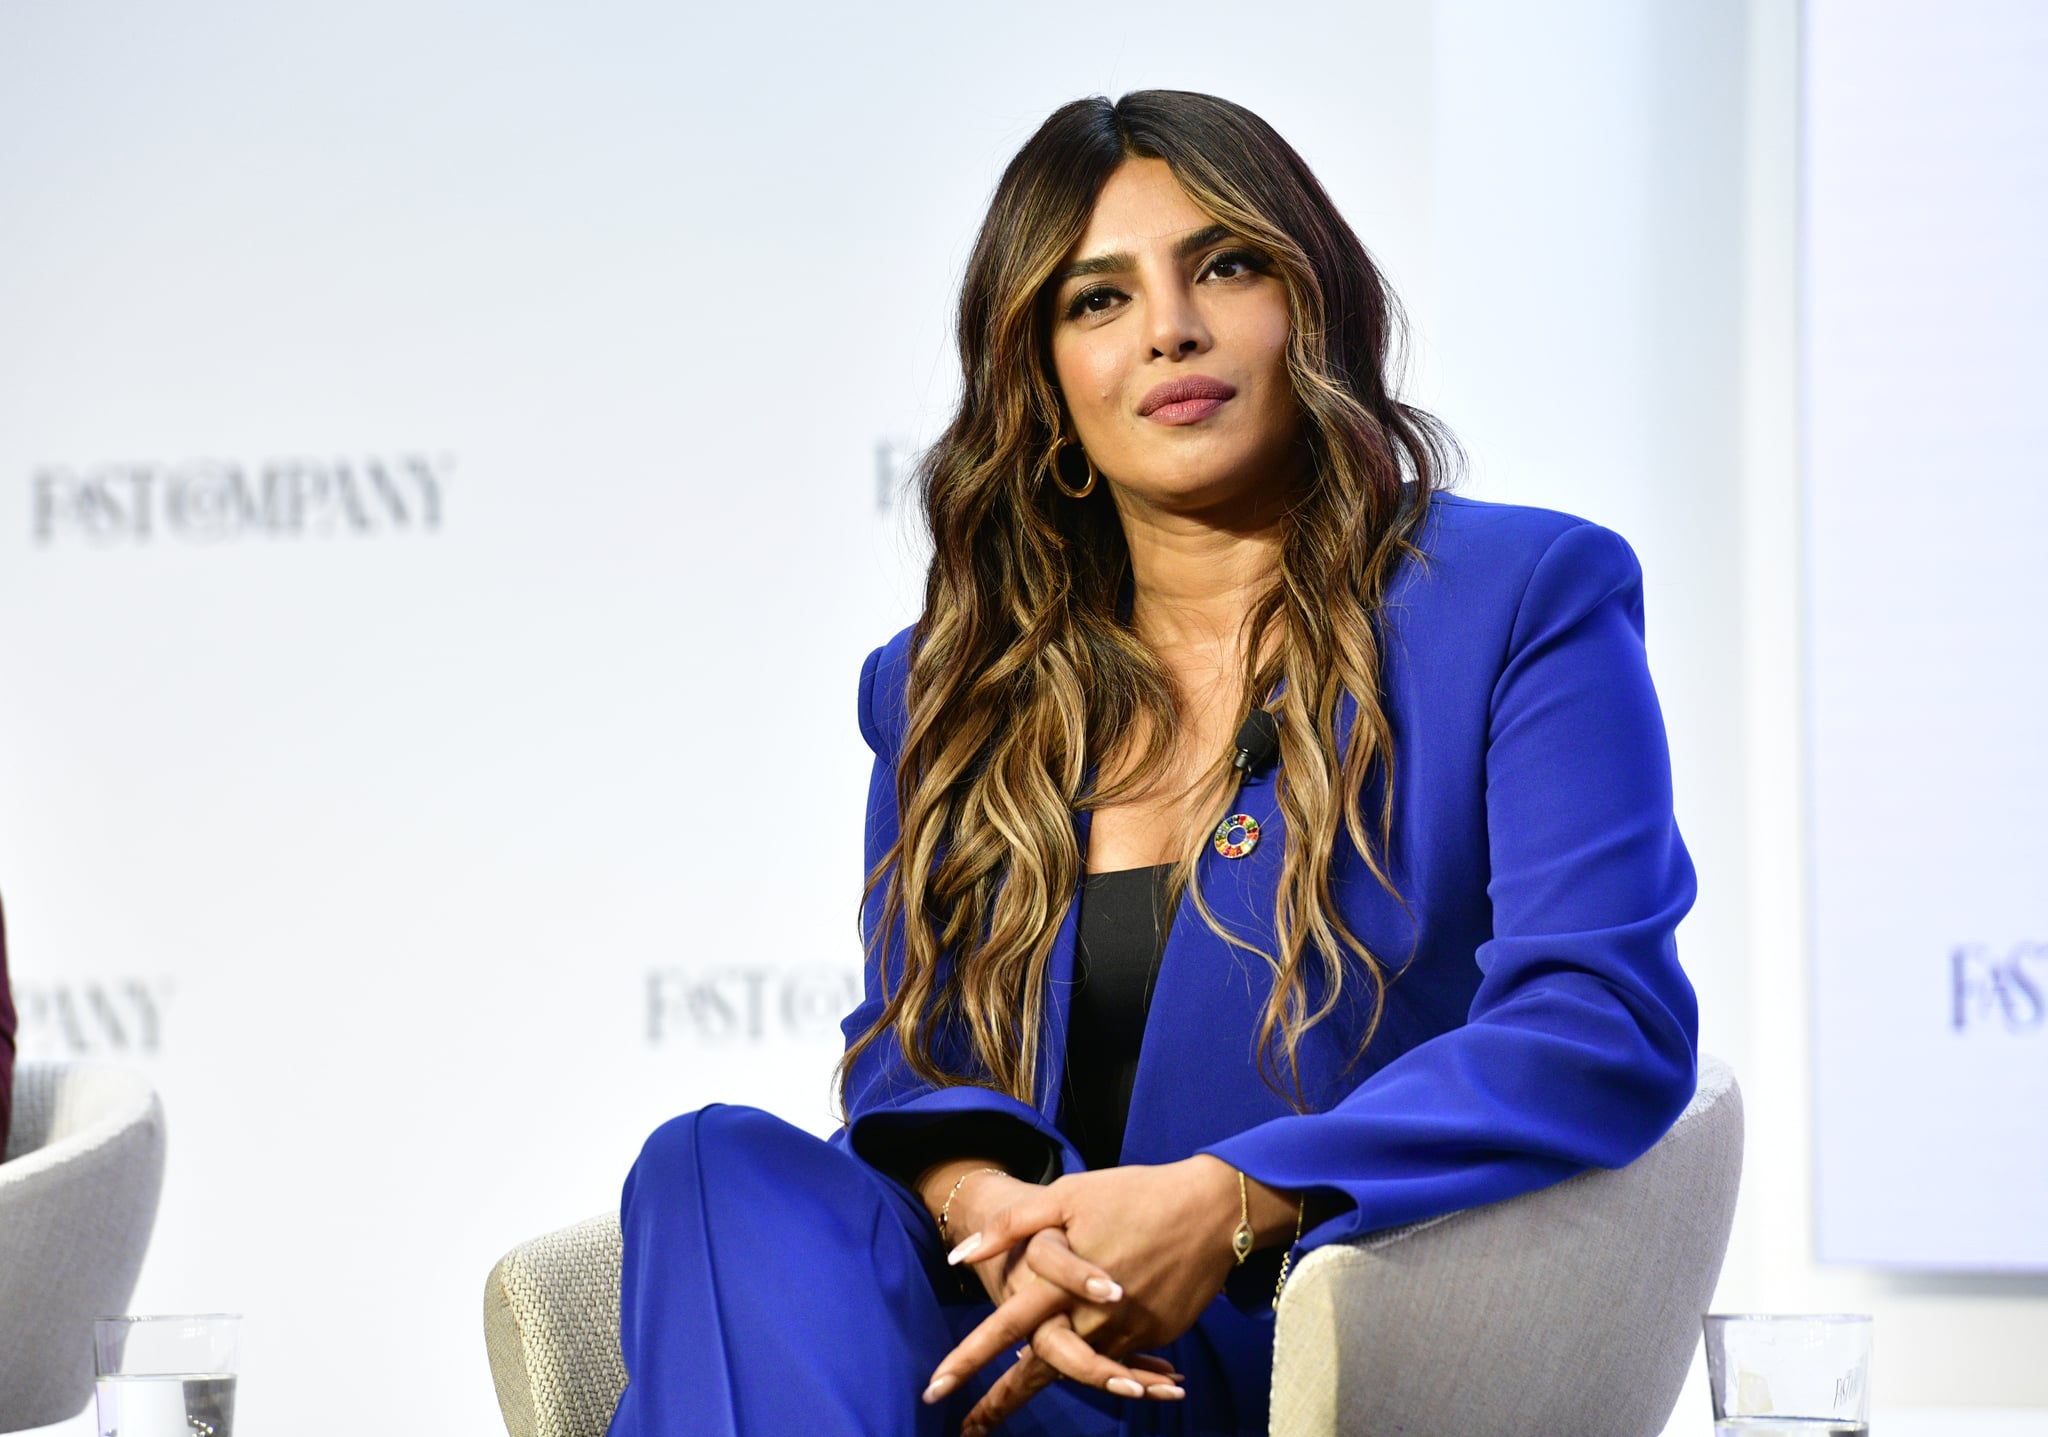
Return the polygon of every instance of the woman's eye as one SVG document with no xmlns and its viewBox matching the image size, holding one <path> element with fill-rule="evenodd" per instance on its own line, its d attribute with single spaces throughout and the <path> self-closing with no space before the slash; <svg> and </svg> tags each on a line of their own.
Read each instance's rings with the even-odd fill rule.
<svg viewBox="0 0 2048 1437">
<path fill-rule="evenodd" d="M 1119 292 L 1107 286 L 1098 286 L 1084 290 L 1070 301 L 1067 311 L 1068 318 L 1076 318 L 1084 315 L 1106 312 L 1121 296 Z"/>
<path fill-rule="evenodd" d="M 1207 266 L 1208 272 L 1218 278 L 1227 280 L 1240 278 L 1260 270 L 1261 266 L 1258 257 L 1246 251 L 1226 251 L 1215 256 Z"/>
</svg>

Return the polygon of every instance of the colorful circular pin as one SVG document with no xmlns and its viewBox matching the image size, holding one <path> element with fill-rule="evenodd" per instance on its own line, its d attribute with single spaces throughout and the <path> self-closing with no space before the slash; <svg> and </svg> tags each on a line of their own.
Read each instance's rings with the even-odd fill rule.
<svg viewBox="0 0 2048 1437">
<path fill-rule="evenodd" d="M 1226 858 L 1234 859 L 1246 856 L 1257 846 L 1260 836 L 1260 827 L 1256 819 L 1247 814 L 1239 813 L 1225 818 L 1213 834 L 1213 843 L 1219 854 Z"/>
</svg>

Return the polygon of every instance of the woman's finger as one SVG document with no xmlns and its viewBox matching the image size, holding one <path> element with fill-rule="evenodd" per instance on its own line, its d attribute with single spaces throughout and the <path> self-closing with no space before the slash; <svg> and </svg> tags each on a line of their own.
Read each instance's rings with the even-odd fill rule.
<svg viewBox="0 0 2048 1437">
<path fill-rule="evenodd" d="M 1126 1398 L 1154 1398 L 1171 1402 L 1187 1396 L 1177 1379 L 1142 1367 L 1129 1367 L 1097 1351 L 1075 1332 L 1066 1312 L 1058 1312 L 1038 1325 L 1024 1359 L 1028 1363 L 1034 1356 L 1061 1377 Z M 1009 1412 L 999 1412 L 996 1422 Z M 1000 1408 L 988 1406 L 992 1413 Z"/>
<path fill-rule="evenodd" d="M 1070 1295 L 1050 1283 L 1036 1282 L 1015 1291 L 943 1358 L 936 1368 L 922 1398 L 929 1404 L 943 1399 L 980 1368 L 1033 1333 L 1048 1318 L 1074 1301 Z"/>
<path fill-rule="evenodd" d="M 1042 1282 L 1025 1258 L 1024 1249 L 1018 1248 L 971 1266 L 987 1293 L 990 1303 L 997 1306 L 1027 1286 Z"/>
<path fill-rule="evenodd" d="M 1065 1321 L 1047 1321 L 1035 1331 L 1032 1344 L 1033 1353 L 1061 1374 L 1077 1382 L 1127 1398 L 1147 1397 L 1159 1400 L 1180 1400 L 1186 1393 L 1176 1382 L 1166 1380 L 1159 1374 L 1127 1366 L 1095 1350 Z"/>
<path fill-rule="evenodd" d="M 1025 1253 L 1030 1269 L 1040 1278 L 1085 1301 L 1104 1304 L 1120 1301 L 1123 1295 L 1122 1287 L 1100 1266 L 1081 1257 L 1073 1251 L 1061 1229 L 1047 1228 L 1036 1233 L 1026 1242 Z"/>
<path fill-rule="evenodd" d="M 984 1437 L 1061 1375 L 1059 1370 L 1039 1357 L 1033 1345 L 1018 1350 L 1019 1361 L 1003 1374 L 963 1420 L 962 1437 Z M 1164 1359 L 1151 1354 L 1134 1354 L 1129 1360 L 1135 1370 L 1132 1378 L 1146 1387 L 1145 1395 L 1160 1400 L 1175 1400 L 1181 1393 L 1182 1376 Z M 1055 1343 L 1052 1332 L 1062 1330 L 1072 1335 L 1072 1326 L 1065 1314 L 1057 1314 L 1040 1326 L 1038 1338 Z M 1171 1380 L 1161 1384 L 1160 1376 Z"/>
<path fill-rule="evenodd" d="M 996 1382 L 964 1419 L 961 1437 L 984 1437 L 1005 1421 L 1061 1373 L 1038 1357 L 1034 1348 L 1028 1345 L 1018 1351 L 1019 1361 Z M 1141 1354 L 1136 1360 L 1148 1364 L 1144 1377 L 1148 1382 L 1148 1396 L 1156 1387 L 1162 1400 L 1172 1400 L 1156 1378 L 1171 1366 L 1157 1357 Z M 1073 1332 L 1066 1314 L 1057 1314 L 1040 1326 L 1039 1337 L 1048 1339 L 1051 1331 L 1056 1329 Z M 1170 1373 L 1176 1384 L 1179 1380 L 1179 1373 Z"/>
<path fill-rule="evenodd" d="M 982 1437 L 1006 1420 L 1058 1377 L 1057 1372 L 1034 1355 L 1027 1346 L 1018 1362 L 1002 1375 L 963 1420 L 961 1437 Z"/>
<path fill-rule="evenodd" d="M 1162 1375 L 1170 1379 L 1176 1385 L 1184 1384 L 1185 1378 L 1167 1359 L 1153 1354 L 1128 1354 L 1122 1360 L 1134 1368 L 1142 1368 L 1148 1373 Z"/>
<path fill-rule="evenodd" d="M 956 1265 L 964 1261 L 977 1261 L 1009 1248 L 1043 1229 L 1064 1225 L 1066 1218 L 1063 1195 L 1055 1191 L 1056 1183 L 999 1211 L 985 1221 L 981 1229 L 971 1234 L 948 1254 L 948 1263 Z"/>
</svg>

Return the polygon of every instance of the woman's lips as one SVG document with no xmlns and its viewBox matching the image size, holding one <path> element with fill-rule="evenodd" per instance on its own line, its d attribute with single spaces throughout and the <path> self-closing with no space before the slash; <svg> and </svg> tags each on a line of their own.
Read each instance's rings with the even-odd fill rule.
<svg viewBox="0 0 2048 1437">
<path fill-rule="evenodd" d="M 1145 416 L 1151 420 L 1171 425 L 1181 425 L 1193 423 L 1208 417 L 1222 407 L 1226 401 L 1221 398 L 1206 398 L 1171 402 L 1161 406 Z"/>
<path fill-rule="evenodd" d="M 1194 375 L 1169 380 L 1151 389 L 1137 406 L 1140 416 L 1169 425 L 1183 425 L 1195 423 L 1212 415 L 1236 393 L 1233 386 L 1207 376 Z"/>
</svg>

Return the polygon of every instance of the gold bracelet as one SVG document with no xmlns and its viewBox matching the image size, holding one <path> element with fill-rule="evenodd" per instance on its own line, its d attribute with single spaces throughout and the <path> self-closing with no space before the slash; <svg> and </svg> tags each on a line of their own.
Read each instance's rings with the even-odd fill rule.
<svg viewBox="0 0 2048 1437">
<path fill-rule="evenodd" d="M 1253 1250 L 1255 1235 L 1249 1221 L 1247 1188 L 1245 1174 L 1239 1169 L 1241 1219 L 1232 1235 L 1232 1247 L 1236 1265 L 1242 1265 Z"/>
<path fill-rule="evenodd" d="M 968 1178 L 984 1173 L 1005 1173 L 1003 1169 L 995 1167 L 982 1167 L 963 1174 L 954 1184 L 937 1217 L 937 1226 L 942 1242 L 949 1242 L 948 1225 L 951 1204 Z"/>
<path fill-rule="evenodd" d="M 1232 1234 L 1232 1248 L 1236 1264 L 1241 1266 L 1253 1250 L 1255 1235 L 1249 1220 L 1248 1187 L 1244 1171 L 1239 1170 L 1241 1220 Z M 1303 1232 L 1305 1217 L 1305 1192 L 1298 1196 L 1296 1229 L 1293 1241 L 1283 1256 L 1272 1301 L 1273 1310 L 1278 1311 L 1281 1292 L 1291 1266 L 1294 1248 L 1299 1245 Z"/>
<path fill-rule="evenodd" d="M 1280 1307 L 1281 1292 L 1289 1272 L 1294 1248 L 1299 1245 L 1302 1235 L 1305 1212 L 1305 1192 L 1298 1197 L 1297 1212 L 1297 1226 L 1293 1242 L 1283 1256 L 1271 1306 L 1276 1313 Z"/>
</svg>

